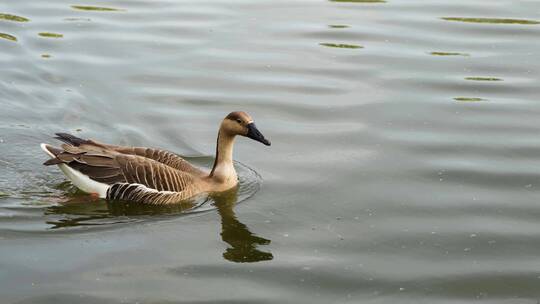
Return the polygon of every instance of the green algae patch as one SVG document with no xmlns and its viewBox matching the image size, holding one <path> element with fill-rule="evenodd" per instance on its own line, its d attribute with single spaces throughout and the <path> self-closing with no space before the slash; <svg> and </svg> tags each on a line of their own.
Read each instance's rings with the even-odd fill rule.
<svg viewBox="0 0 540 304">
<path fill-rule="evenodd" d="M 62 38 L 63 36 L 63 34 L 54 33 L 48 32 L 41 32 L 37 34 L 40 35 L 38 36 L 49 38 Z"/>
<path fill-rule="evenodd" d="M 500 78 L 490 77 L 466 77 L 465 80 L 476 81 L 502 81 L 504 80 Z"/>
<path fill-rule="evenodd" d="M 118 11 L 122 11 L 122 9 L 113 8 L 109 7 L 88 6 L 78 5 L 72 5 L 71 7 L 74 9 L 78 10 L 91 11 L 100 11 L 105 12 Z"/>
<path fill-rule="evenodd" d="M 478 102 L 485 101 L 485 99 L 476 97 L 455 97 L 454 100 L 460 102 Z"/>
<path fill-rule="evenodd" d="M 17 41 L 17 38 L 15 36 L 8 34 L 4 33 L 0 33 L 0 38 L 12 41 Z"/>
<path fill-rule="evenodd" d="M 452 17 L 442 17 L 441 19 L 448 21 L 452 21 L 472 23 L 495 24 L 514 24 L 533 25 L 540 24 L 540 21 L 523 19 L 518 19 L 496 18 L 472 18 Z"/>
<path fill-rule="evenodd" d="M 454 52 L 431 52 L 428 54 L 435 56 L 462 56 L 466 57 L 470 56 L 470 55 L 466 53 Z"/>
<path fill-rule="evenodd" d="M 347 3 L 386 3 L 386 1 L 384 0 L 330 0 L 330 2 Z"/>
<path fill-rule="evenodd" d="M 18 22 L 26 22 L 31 21 L 27 18 L 15 15 L 9 14 L 0 13 L 0 20 L 4 20 Z"/>
<path fill-rule="evenodd" d="M 49 54 L 42 54 L 41 57 L 46 59 L 51 58 L 51 55 Z"/>
<path fill-rule="evenodd" d="M 363 48 L 363 46 L 351 44 L 345 44 L 327 43 L 320 43 L 321 46 L 336 48 L 353 49 L 359 49 Z"/>
<path fill-rule="evenodd" d="M 329 28 L 339 29 L 348 28 L 351 26 L 347 25 L 342 25 L 337 24 L 333 25 L 328 25 Z"/>
</svg>

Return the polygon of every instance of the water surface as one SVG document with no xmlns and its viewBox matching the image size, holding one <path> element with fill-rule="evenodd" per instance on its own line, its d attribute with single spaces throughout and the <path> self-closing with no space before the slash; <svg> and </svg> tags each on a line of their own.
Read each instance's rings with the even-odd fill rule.
<svg viewBox="0 0 540 304">
<path fill-rule="evenodd" d="M 538 102 L 540 62 L 540 3 L 536 1 L 429 1 L 411 0 L 363 1 L 189 1 L 21 1 L 0 3 L 0 245 L 0 291 L 3 303 L 534 303 L 540 299 L 540 107 Z M 52 133 L 67 132 L 111 143 L 160 147 L 185 155 L 204 168 L 211 165 L 218 122 L 233 109 L 250 112 L 262 132 L 273 142 L 270 148 L 240 137 L 234 151 L 242 182 L 239 190 L 180 206 L 157 208 L 95 200 L 74 190 L 57 169 L 40 165 L 48 158 L 39 150 L 39 142 L 53 142 Z"/>
</svg>

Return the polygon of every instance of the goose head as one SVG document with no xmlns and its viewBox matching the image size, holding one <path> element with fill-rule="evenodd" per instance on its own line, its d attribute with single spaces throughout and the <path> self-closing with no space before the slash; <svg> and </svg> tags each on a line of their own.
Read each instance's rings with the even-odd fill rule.
<svg viewBox="0 0 540 304">
<path fill-rule="evenodd" d="M 250 115 L 244 112 L 240 111 L 235 111 L 227 115 L 223 121 L 221 127 L 221 131 L 230 136 L 241 135 L 262 143 L 267 146 L 271 145 L 270 141 L 264 137 L 264 136 L 257 128 L 253 120 Z"/>
</svg>

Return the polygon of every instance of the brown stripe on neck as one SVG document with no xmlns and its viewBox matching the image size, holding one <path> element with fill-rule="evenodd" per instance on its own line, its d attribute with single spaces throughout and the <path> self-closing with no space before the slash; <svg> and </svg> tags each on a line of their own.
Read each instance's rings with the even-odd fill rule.
<svg viewBox="0 0 540 304">
<path fill-rule="evenodd" d="M 219 143 L 221 131 L 222 130 L 218 131 L 218 134 L 216 142 L 216 147 L 215 160 L 211 171 L 209 176 L 211 177 L 213 176 L 218 162 L 219 150 Z"/>
</svg>

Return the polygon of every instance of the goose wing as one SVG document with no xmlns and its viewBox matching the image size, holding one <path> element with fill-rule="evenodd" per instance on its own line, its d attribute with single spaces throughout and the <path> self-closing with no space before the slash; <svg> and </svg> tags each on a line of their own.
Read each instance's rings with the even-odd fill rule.
<svg viewBox="0 0 540 304">
<path fill-rule="evenodd" d="M 172 152 L 164 150 L 159 149 L 155 149 L 143 147 L 123 147 L 120 146 L 113 148 L 115 152 L 116 151 L 123 154 L 136 155 L 148 158 L 171 167 L 178 170 L 190 173 L 197 176 L 203 176 L 207 173 L 192 165 L 182 157 Z"/>
<path fill-rule="evenodd" d="M 106 144 L 89 139 L 82 139 L 67 133 L 56 133 L 57 137 L 54 137 L 69 145 L 77 147 L 86 147 L 86 149 L 102 151 L 103 153 L 105 150 L 114 151 L 122 154 L 135 155 L 151 159 L 158 162 L 166 165 L 178 170 L 186 172 L 196 176 L 205 176 L 207 173 L 191 164 L 179 155 L 169 151 L 143 147 L 133 147 L 112 145 Z"/>
<path fill-rule="evenodd" d="M 190 187 L 194 187 L 194 183 L 197 177 L 189 173 L 181 171 L 154 160 L 141 156 L 124 154 L 90 145 L 85 145 L 73 146 L 64 144 L 61 149 L 54 148 L 55 158 L 48 160 L 44 165 L 65 164 L 87 176 L 94 181 L 111 185 L 116 183 L 139 184 L 151 189 L 162 191 L 181 192 Z"/>
<path fill-rule="evenodd" d="M 124 176 L 127 183 L 135 184 L 142 184 L 148 188 L 160 191 L 181 192 L 193 187 L 197 178 L 191 174 L 171 167 L 159 162 L 141 156 L 120 154 L 115 157 L 115 161 L 119 164 L 122 175 Z"/>
</svg>

